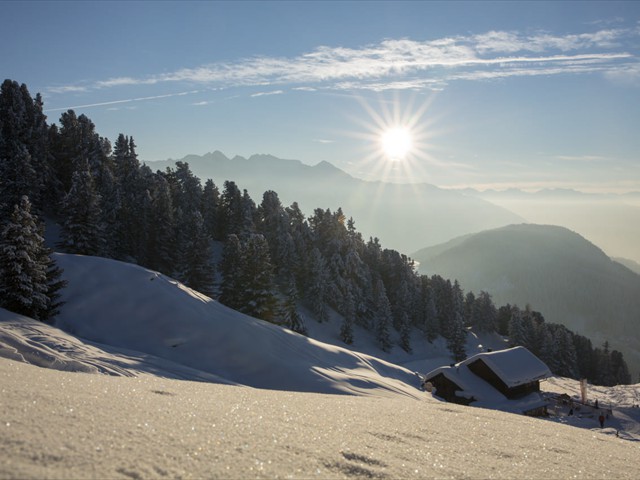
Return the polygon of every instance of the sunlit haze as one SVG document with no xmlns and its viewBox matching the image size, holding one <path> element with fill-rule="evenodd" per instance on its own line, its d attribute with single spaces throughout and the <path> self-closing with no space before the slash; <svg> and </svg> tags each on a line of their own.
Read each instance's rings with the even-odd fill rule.
<svg viewBox="0 0 640 480">
<path fill-rule="evenodd" d="M 0 32 L 1 75 L 27 85 L 32 94 L 42 93 L 49 122 L 54 123 L 67 108 L 89 116 L 101 134 L 113 140 L 120 132 L 134 136 L 141 161 L 172 159 L 219 150 L 231 157 L 265 153 L 314 165 L 325 160 L 361 179 L 400 182 L 426 182 L 440 186 L 508 189 L 572 188 L 594 192 L 640 191 L 640 22 L 640 2 L 137 2 L 6 2 L 2 3 L 3 28 Z"/>
</svg>

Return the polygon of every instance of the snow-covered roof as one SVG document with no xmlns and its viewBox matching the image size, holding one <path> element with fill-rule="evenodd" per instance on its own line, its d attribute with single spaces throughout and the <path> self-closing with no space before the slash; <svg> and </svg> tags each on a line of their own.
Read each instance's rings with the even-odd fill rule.
<svg viewBox="0 0 640 480">
<path fill-rule="evenodd" d="M 477 354 L 460 363 L 466 365 L 471 364 L 480 359 L 491 368 L 509 388 L 553 376 L 546 364 L 524 347 L 518 346 L 509 349 L 491 352 L 486 352 Z"/>
<path fill-rule="evenodd" d="M 455 394 L 464 398 L 474 398 L 473 406 L 516 412 L 525 412 L 547 403 L 539 393 L 535 392 L 518 399 L 508 399 L 501 393 L 487 382 L 475 374 L 467 366 L 481 358 L 510 388 L 526 383 L 548 377 L 552 375 L 547 366 L 524 347 L 515 347 L 510 349 L 492 352 L 479 353 L 455 365 L 441 367 L 431 371 L 425 377 L 427 381 L 441 374 L 460 387 L 460 391 Z"/>
</svg>

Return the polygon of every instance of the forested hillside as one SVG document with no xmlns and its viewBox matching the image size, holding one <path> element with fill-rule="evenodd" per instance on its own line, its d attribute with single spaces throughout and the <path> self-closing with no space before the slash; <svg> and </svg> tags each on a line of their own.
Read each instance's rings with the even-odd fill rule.
<svg viewBox="0 0 640 480">
<path fill-rule="evenodd" d="M 303 303 L 312 313 L 314 321 L 324 322 L 332 310 L 341 316 L 340 338 L 348 345 L 354 341 L 354 323 L 374 333 L 381 351 L 399 347 L 411 352 L 410 331 L 421 330 L 424 343 L 443 336 L 455 360 L 464 359 L 467 330 L 494 331 L 509 335 L 514 346 L 534 337 L 532 348 L 558 375 L 592 378 L 603 384 L 627 383 L 631 380 L 621 353 L 593 347 L 588 339 L 557 325 L 546 323 L 539 313 L 514 306 L 496 307 L 488 293 L 465 293 L 460 285 L 437 275 L 417 275 L 412 259 L 397 251 L 384 248 L 376 237 L 366 240 L 342 209 L 317 208 L 307 217 L 295 202 L 285 207 L 275 191 L 267 190 L 257 204 L 246 191 L 230 179 L 200 180 L 183 161 L 156 173 L 138 161 L 134 139 L 121 133 L 112 145 L 106 138 L 100 137 L 90 119 L 71 110 L 62 114 L 59 125 L 47 125 L 39 94 L 33 100 L 26 86 L 6 79 L 0 94 L 0 196 L 2 225 L 0 238 L 1 306 L 38 319 L 53 321 L 60 287 L 59 274 L 42 242 L 42 218 L 48 217 L 60 224 L 60 250 L 68 253 L 101 256 L 138 264 L 173 277 L 234 309 L 304 334 L 307 327 L 298 307 Z M 213 254 L 213 246 L 222 247 L 220 261 Z"/>
</svg>

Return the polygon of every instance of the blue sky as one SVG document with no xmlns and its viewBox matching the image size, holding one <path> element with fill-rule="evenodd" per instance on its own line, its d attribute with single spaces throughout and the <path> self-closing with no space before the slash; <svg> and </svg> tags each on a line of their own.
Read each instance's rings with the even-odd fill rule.
<svg viewBox="0 0 640 480">
<path fill-rule="evenodd" d="M 0 35 L 0 75 L 27 84 L 32 94 L 42 93 L 50 123 L 69 107 L 92 118 L 100 134 L 113 140 L 121 132 L 135 137 L 140 160 L 159 160 L 219 150 L 228 156 L 267 153 L 313 165 L 324 159 L 360 178 L 433 183 L 437 185 L 506 188 L 570 187 L 588 191 L 640 191 L 640 2 L 230 2 L 3 2 Z M 398 125 L 411 131 L 413 147 L 403 160 L 389 161 L 380 147 L 380 135 Z"/>
</svg>

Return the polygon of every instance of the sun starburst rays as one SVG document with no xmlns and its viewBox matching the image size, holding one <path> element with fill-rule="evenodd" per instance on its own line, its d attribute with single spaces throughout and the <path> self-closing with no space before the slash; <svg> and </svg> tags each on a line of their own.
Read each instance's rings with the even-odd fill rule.
<svg viewBox="0 0 640 480">
<path fill-rule="evenodd" d="M 374 102 L 358 96 L 358 101 L 365 114 L 352 119 L 359 127 L 357 131 L 349 132 L 349 136 L 358 140 L 362 144 L 360 158 L 356 165 L 359 171 L 365 173 L 368 178 L 398 183 L 418 183 L 429 177 L 429 166 L 440 162 L 435 156 L 434 137 L 437 133 L 435 126 L 437 120 L 429 114 L 429 108 L 433 100 L 433 96 L 426 98 L 415 95 L 410 98 L 403 98 L 397 93 L 390 98 L 380 97 Z"/>
</svg>

